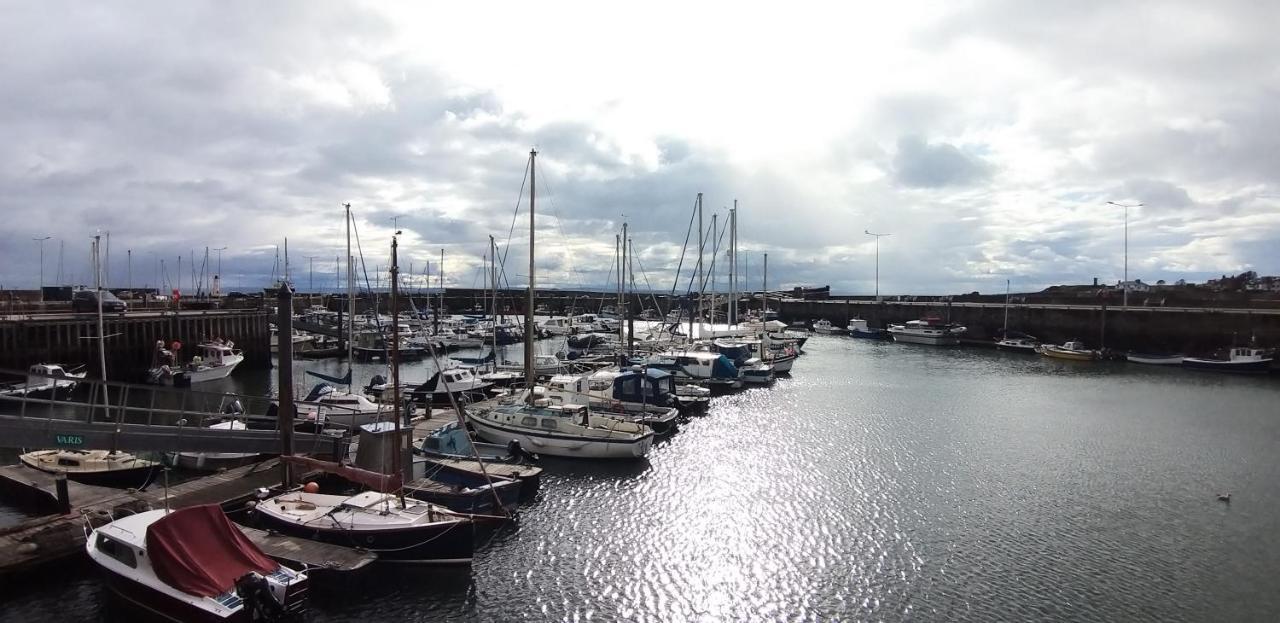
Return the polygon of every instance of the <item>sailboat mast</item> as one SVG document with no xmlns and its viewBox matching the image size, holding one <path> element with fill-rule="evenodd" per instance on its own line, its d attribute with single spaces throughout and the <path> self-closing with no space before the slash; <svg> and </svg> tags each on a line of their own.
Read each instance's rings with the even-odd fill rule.
<svg viewBox="0 0 1280 623">
<path fill-rule="evenodd" d="M 351 203 L 345 203 L 346 225 L 347 280 L 347 311 L 348 315 L 347 342 L 347 358 L 349 370 L 353 363 L 353 345 L 355 326 L 354 311 L 355 313 L 353 256 L 351 252 Z M 347 389 L 350 390 L 350 382 Z"/>
<path fill-rule="evenodd" d="M 390 351 L 390 365 L 391 369 L 393 406 L 392 411 L 394 422 L 394 451 L 392 461 L 392 473 L 401 474 L 403 440 L 401 434 L 401 403 L 399 373 L 399 357 L 398 298 L 399 289 L 398 276 L 398 239 L 393 235 L 391 248 L 390 285 L 390 302 L 392 318 L 392 343 Z M 401 505 L 404 505 L 403 489 L 399 491 Z M 409 480 L 408 474 L 403 474 L 405 481 Z"/>
<path fill-rule="evenodd" d="M 1008 339 L 1008 317 L 1010 297 L 1010 280 L 1006 280 L 1006 298 L 1004 312 L 1004 326 L 1002 339 Z"/>
<path fill-rule="evenodd" d="M 737 289 L 736 238 L 737 231 L 736 226 L 737 204 L 737 200 L 734 198 L 734 207 L 730 213 L 730 265 L 729 288 L 730 297 L 729 306 L 729 317 L 728 321 L 731 326 L 735 326 L 737 322 Z"/>
<path fill-rule="evenodd" d="M 628 273 L 628 223 L 624 220 L 621 238 L 621 252 L 619 289 L 623 294 L 620 300 L 621 305 L 618 309 L 618 314 L 627 314 L 619 318 L 620 345 L 628 346 L 628 354 L 630 354 L 630 340 L 624 333 L 625 329 L 622 320 L 629 319 L 630 301 L 626 293 L 630 291 L 626 289 Z"/>
<path fill-rule="evenodd" d="M 699 254 L 697 264 L 697 282 L 699 286 L 699 290 L 696 305 L 696 313 L 690 319 L 690 324 L 689 339 L 694 340 L 694 318 L 696 317 L 700 324 L 702 315 L 702 293 L 704 244 L 702 202 L 702 193 L 698 193 L 696 201 L 696 207 L 698 219 L 699 247 Z"/>
<path fill-rule="evenodd" d="M 492 306 L 491 317 L 493 340 L 493 348 L 491 352 L 494 358 L 494 362 L 496 366 L 496 354 L 498 347 L 498 295 L 497 291 L 496 246 L 494 236 L 490 235 L 490 280 L 492 288 Z"/>
<path fill-rule="evenodd" d="M 622 239 L 620 235 L 615 234 L 615 262 L 617 270 L 617 309 L 620 314 L 623 307 L 624 302 L 623 293 L 623 276 L 621 258 L 621 251 Z M 620 345 L 624 338 L 622 323 L 619 321 L 619 330 L 618 334 L 619 340 Z"/>
<path fill-rule="evenodd" d="M 533 313 L 535 305 L 535 232 L 536 162 L 537 150 L 530 150 L 530 193 L 529 216 L 530 220 L 529 245 L 529 265 L 528 288 L 525 315 L 524 346 L 524 371 L 526 385 L 530 386 L 529 401 L 533 400 L 532 388 L 535 381 L 533 343 L 534 330 Z"/>
<path fill-rule="evenodd" d="M 101 379 L 105 382 L 107 378 L 107 373 L 105 351 L 105 336 L 102 306 L 102 294 L 103 284 L 100 255 L 101 251 L 101 236 L 95 235 L 93 245 L 93 259 L 97 306 L 97 325 L 99 345 L 99 359 Z"/>
<path fill-rule="evenodd" d="M 768 310 L 767 285 L 768 265 L 768 253 L 763 253 L 763 264 L 762 291 L 762 317 Z"/>
</svg>

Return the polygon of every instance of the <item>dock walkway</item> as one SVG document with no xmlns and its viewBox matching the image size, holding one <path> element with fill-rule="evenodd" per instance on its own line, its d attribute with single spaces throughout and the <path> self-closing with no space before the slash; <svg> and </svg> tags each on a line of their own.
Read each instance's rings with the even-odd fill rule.
<svg viewBox="0 0 1280 623">
<path fill-rule="evenodd" d="M 0 578 L 9 577 L 30 568 L 80 554 L 83 550 L 88 525 L 101 526 L 117 515 L 165 507 L 165 492 L 162 482 L 153 483 L 146 491 L 109 489 L 68 482 L 72 513 L 41 516 L 0 530 Z M 237 507 L 252 499 L 259 488 L 277 486 L 281 479 L 279 459 L 271 459 L 182 482 L 168 487 L 168 507 L 174 509 L 204 504 Z M 246 529 L 246 533 L 269 555 L 278 559 L 338 570 L 355 570 L 371 562 L 374 555 L 348 548 L 306 541 L 295 541 L 287 537 Z M 27 496 L 57 504 L 55 478 L 51 475 L 21 466 L 0 467 L 0 483 L 11 489 L 25 489 Z M 309 478 L 314 474 L 298 474 L 299 480 Z"/>
</svg>

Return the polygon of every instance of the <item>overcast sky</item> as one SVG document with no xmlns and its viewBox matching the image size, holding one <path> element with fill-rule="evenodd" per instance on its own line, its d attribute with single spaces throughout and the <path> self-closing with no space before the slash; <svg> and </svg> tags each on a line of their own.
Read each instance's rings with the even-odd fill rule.
<svg viewBox="0 0 1280 623">
<path fill-rule="evenodd" d="M 182 258 L 184 292 L 190 289 L 190 254 L 221 246 L 225 288 L 247 290 L 266 286 L 286 235 L 294 281 L 306 289 L 313 255 L 318 287 L 332 285 L 335 257 L 343 253 L 342 202 L 352 203 L 369 269 L 386 265 L 393 216 L 401 216 L 402 270 L 419 272 L 445 248 L 448 285 L 473 286 L 489 234 L 506 246 L 530 148 L 538 148 L 538 281 L 558 288 L 606 282 L 619 223 L 629 221 L 644 272 L 655 288 L 669 288 L 697 192 L 705 193 L 706 221 L 738 200 L 740 248 L 749 281 L 758 287 L 762 254 L 769 253 L 770 285 L 831 284 L 837 293 L 869 293 L 875 288 L 875 244 L 863 230 L 893 234 L 880 240 L 881 293 L 999 292 L 1008 278 L 1016 290 L 1121 278 L 1124 262 L 1124 212 L 1106 201 L 1146 204 L 1129 212 L 1129 277 L 1198 280 L 1243 270 L 1280 274 L 1280 41 L 1280 4 L 1268 2 L 1008 2 L 779 4 L 442 3 L 232 2 L 5 2 L 0 27 L 0 285 L 33 288 L 39 280 L 38 237 L 45 237 L 45 283 L 56 282 L 61 242 L 63 282 L 89 282 L 89 238 L 99 231 L 111 234 L 111 285 L 125 286 L 131 248 L 133 285 L 154 284 L 160 258 L 171 283 Z M 507 274 L 512 283 L 525 282 L 527 218 L 516 223 Z"/>
</svg>

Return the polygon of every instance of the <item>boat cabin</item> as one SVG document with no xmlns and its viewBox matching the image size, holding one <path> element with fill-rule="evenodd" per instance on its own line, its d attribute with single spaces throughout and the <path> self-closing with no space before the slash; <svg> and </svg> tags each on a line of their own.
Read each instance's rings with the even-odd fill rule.
<svg viewBox="0 0 1280 623">
<path fill-rule="evenodd" d="M 224 343 L 218 342 L 207 342 L 199 344 L 200 354 L 200 362 L 213 366 L 226 365 L 239 356 L 239 353 L 233 350 L 234 343 L 229 341 Z"/>
</svg>

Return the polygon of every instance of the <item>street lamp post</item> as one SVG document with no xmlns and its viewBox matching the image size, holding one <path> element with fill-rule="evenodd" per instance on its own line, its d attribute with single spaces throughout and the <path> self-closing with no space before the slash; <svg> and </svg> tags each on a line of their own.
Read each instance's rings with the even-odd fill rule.
<svg viewBox="0 0 1280 623">
<path fill-rule="evenodd" d="M 39 246 L 39 258 L 40 266 L 39 271 L 40 293 L 40 299 L 43 303 L 43 289 L 44 285 L 43 278 L 43 245 L 45 241 L 51 238 L 49 235 L 41 238 L 33 238 L 33 241 L 37 241 Z"/>
<path fill-rule="evenodd" d="M 876 242 L 875 279 L 875 300 L 879 302 L 878 283 L 879 250 L 879 241 L 881 237 L 892 235 L 888 233 L 881 233 L 879 234 L 870 232 L 864 229 L 864 233 L 874 237 Z"/>
<path fill-rule="evenodd" d="M 1123 287 L 1122 300 L 1122 306 L 1127 308 L 1127 296 L 1130 286 L 1127 274 L 1128 234 L 1128 209 L 1133 208 L 1141 207 L 1145 204 L 1140 203 L 1134 204 L 1123 204 L 1111 201 L 1106 202 L 1111 205 L 1124 208 L 1124 263 L 1122 287 Z"/>
</svg>

